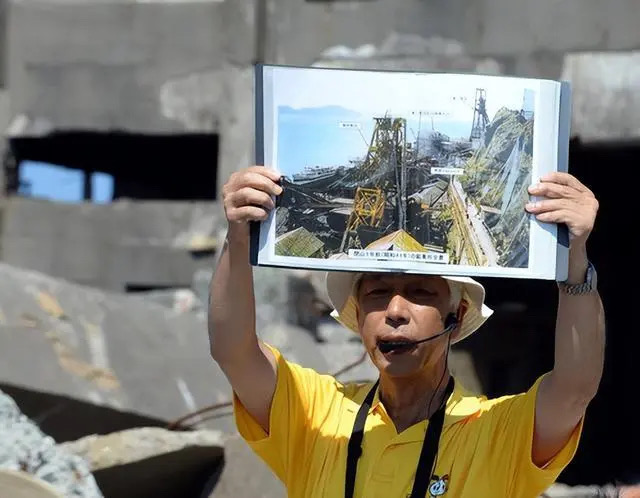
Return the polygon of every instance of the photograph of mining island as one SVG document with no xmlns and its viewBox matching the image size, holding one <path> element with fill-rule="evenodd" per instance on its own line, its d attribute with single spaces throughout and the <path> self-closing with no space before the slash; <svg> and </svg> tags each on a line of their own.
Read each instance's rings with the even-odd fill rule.
<svg viewBox="0 0 640 498">
<path fill-rule="evenodd" d="M 451 95 L 451 103 L 455 102 L 457 119 L 453 122 L 446 111 L 408 110 L 402 113 L 369 115 L 341 106 L 293 108 L 285 105 L 278 108 L 278 158 L 284 189 L 275 214 L 275 255 L 309 258 L 333 258 L 340 254 L 375 259 L 409 258 L 442 264 L 526 268 L 529 261 L 529 218 L 524 209 L 531 180 L 533 143 L 534 93 L 530 89 L 519 90 L 519 105 L 501 103 L 501 93 L 490 94 L 486 88 L 472 88 L 466 96 Z"/>
</svg>

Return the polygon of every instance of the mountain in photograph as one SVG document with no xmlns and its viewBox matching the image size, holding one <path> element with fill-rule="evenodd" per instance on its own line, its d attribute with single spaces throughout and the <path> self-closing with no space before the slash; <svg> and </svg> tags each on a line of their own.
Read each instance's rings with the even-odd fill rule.
<svg viewBox="0 0 640 498">
<path fill-rule="evenodd" d="M 476 202 L 478 208 L 484 212 L 484 220 L 491 232 L 499 256 L 498 263 L 503 266 L 518 267 L 527 266 L 529 241 L 529 217 L 523 208 L 529 197 L 527 189 L 531 182 L 531 175 L 533 144 L 533 120 L 524 116 L 522 112 L 501 108 L 486 129 L 483 145 L 476 150 L 469 162 L 461 179 L 464 188 Z"/>
</svg>

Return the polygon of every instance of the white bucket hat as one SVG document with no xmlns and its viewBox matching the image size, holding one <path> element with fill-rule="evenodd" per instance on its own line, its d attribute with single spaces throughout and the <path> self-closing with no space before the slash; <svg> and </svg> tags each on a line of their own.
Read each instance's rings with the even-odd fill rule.
<svg viewBox="0 0 640 498">
<path fill-rule="evenodd" d="M 347 328 L 357 333 L 359 332 L 357 313 L 357 300 L 354 294 L 356 284 L 364 274 L 359 272 L 339 271 L 328 271 L 326 275 L 326 287 L 329 299 L 335 310 L 330 315 Z M 472 334 L 492 315 L 493 311 L 484 304 L 485 290 L 481 284 L 471 278 L 462 276 L 442 276 L 447 282 L 458 284 L 461 291 L 461 299 L 465 300 L 468 306 L 459 331 L 452 340 L 452 344 L 458 342 Z"/>
</svg>

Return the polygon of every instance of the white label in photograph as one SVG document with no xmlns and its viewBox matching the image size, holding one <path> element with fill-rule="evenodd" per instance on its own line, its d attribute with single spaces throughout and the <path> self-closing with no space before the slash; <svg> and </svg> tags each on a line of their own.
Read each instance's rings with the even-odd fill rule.
<svg viewBox="0 0 640 498">
<path fill-rule="evenodd" d="M 339 125 L 342 128 L 348 128 L 357 129 L 361 129 L 361 124 L 356 122 L 340 122 Z"/>
<path fill-rule="evenodd" d="M 464 174 L 464 169 L 462 168 L 446 167 L 432 167 L 431 170 L 431 174 L 435 174 L 456 175 L 460 175 Z"/>
<path fill-rule="evenodd" d="M 380 250 L 354 249 L 350 249 L 348 253 L 349 257 L 360 259 L 378 259 L 399 260 L 423 262 L 448 264 L 448 253 L 426 252 L 390 251 Z"/>
</svg>

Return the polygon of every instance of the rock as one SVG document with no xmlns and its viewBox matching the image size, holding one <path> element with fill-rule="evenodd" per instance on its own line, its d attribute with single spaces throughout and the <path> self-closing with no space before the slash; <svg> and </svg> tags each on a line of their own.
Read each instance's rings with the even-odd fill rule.
<svg viewBox="0 0 640 498">
<path fill-rule="evenodd" d="M 0 392 L 0 456 L 0 468 L 12 471 L 23 471 L 38 478 L 49 484 L 66 497 L 89 498 L 99 498 L 103 496 L 92 474 L 86 461 L 81 457 L 76 455 L 57 445 L 53 439 L 40 431 L 34 423 L 22 414 L 13 400 L 8 396 Z"/>
<path fill-rule="evenodd" d="M 66 450 L 82 457 L 88 461 L 94 473 L 96 480 L 107 497 L 130 498 L 143 498 L 150 497 L 177 498 L 206 496 L 213 484 L 212 479 L 220 473 L 223 462 L 223 438 L 221 432 L 208 430 L 186 431 L 171 431 L 159 428 L 137 428 L 105 435 L 91 435 L 76 441 L 60 445 Z"/>
<path fill-rule="evenodd" d="M 223 447 L 222 432 L 211 430 L 181 431 L 172 431 L 160 428 L 150 427 L 132 429 L 104 435 L 90 435 L 72 442 L 62 443 L 60 447 L 85 459 L 93 471 L 118 465 L 123 465 L 162 454 L 183 450 L 184 448 L 197 446 L 215 448 L 214 455 L 219 456 Z"/>
</svg>

